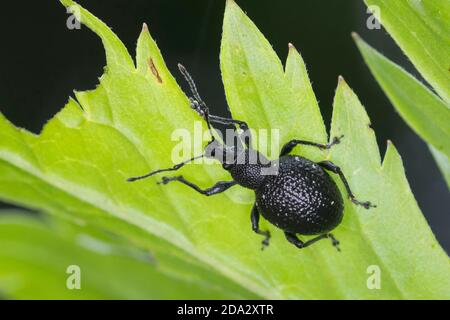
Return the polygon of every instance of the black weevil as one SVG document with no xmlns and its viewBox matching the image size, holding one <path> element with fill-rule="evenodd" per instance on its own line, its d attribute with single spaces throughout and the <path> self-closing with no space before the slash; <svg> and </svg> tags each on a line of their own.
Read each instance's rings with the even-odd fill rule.
<svg viewBox="0 0 450 320">
<path fill-rule="evenodd" d="M 304 248 L 324 238 L 330 238 L 334 246 L 339 250 L 339 241 L 329 232 L 339 225 L 343 217 L 343 201 L 342 196 L 336 184 L 326 171 L 327 170 L 339 175 L 344 185 L 349 198 L 354 204 L 362 206 L 367 209 L 375 206 L 368 202 L 360 202 L 354 196 L 344 175 L 339 167 L 329 161 L 314 162 L 298 155 L 288 155 L 296 145 L 306 145 L 328 150 L 332 146 L 339 143 L 342 137 L 335 137 L 330 144 L 322 144 L 301 140 L 291 140 L 283 146 L 279 158 L 274 161 L 269 161 L 260 153 L 251 147 L 251 137 L 248 125 L 243 121 L 211 115 L 207 106 L 200 96 L 192 78 L 185 68 L 179 63 L 179 68 L 189 85 L 193 96 L 189 98 L 192 108 L 204 118 L 213 138 L 206 146 L 204 154 L 192 158 L 167 169 L 159 169 L 143 176 L 128 178 L 130 182 L 146 178 L 161 172 L 176 171 L 188 163 L 203 157 L 214 158 L 220 161 L 224 169 L 230 173 L 233 181 L 220 181 L 210 188 L 203 189 L 181 176 L 163 177 L 159 183 L 166 184 L 172 181 L 178 181 L 190 187 L 203 195 L 209 196 L 223 192 L 237 184 L 255 191 L 256 200 L 251 211 L 251 222 L 253 231 L 263 236 L 263 248 L 269 244 L 270 232 L 259 228 L 259 222 L 260 214 L 271 223 L 284 231 L 287 240 L 299 248 Z M 238 127 L 242 130 L 238 136 L 241 143 L 231 146 L 220 143 L 214 137 L 212 130 L 212 123 L 218 123 Z M 296 234 L 318 236 L 304 242 L 298 238 Z"/>
</svg>

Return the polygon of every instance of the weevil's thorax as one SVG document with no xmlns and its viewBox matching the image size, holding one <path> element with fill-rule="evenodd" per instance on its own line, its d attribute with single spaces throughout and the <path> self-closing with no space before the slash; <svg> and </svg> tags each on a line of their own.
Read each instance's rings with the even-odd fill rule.
<svg viewBox="0 0 450 320">
<path fill-rule="evenodd" d="M 215 140 L 213 140 L 205 149 L 206 157 L 215 159 L 221 162 L 224 169 L 229 171 L 234 180 L 240 185 L 247 188 L 256 190 L 263 182 L 266 177 L 270 173 L 272 163 L 260 153 L 253 149 L 248 149 L 241 144 L 237 144 L 232 146 L 225 145 Z"/>
<path fill-rule="evenodd" d="M 240 149 L 237 153 L 233 163 L 231 164 L 223 164 L 224 169 L 229 171 L 234 180 L 241 186 L 254 190 L 261 186 L 267 175 L 271 165 L 270 161 L 257 151 L 252 149 Z"/>
</svg>

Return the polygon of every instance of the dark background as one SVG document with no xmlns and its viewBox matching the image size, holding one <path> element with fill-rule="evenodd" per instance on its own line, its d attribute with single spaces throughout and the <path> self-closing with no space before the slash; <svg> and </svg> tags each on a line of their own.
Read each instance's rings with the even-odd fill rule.
<svg viewBox="0 0 450 320">
<path fill-rule="evenodd" d="M 343 75 L 365 105 L 377 135 L 378 142 L 384 154 L 387 138 L 392 140 L 402 155 L 409 181 L 418 202 L 441 245 L 450 253 L 449 213 L 450 199 L 447 188 L 426 146 L 398 116 L 364 64 L 350 36 L 351 31 L 356 31 L 379 50 L 414 74 L 420 77 L 385 30 L 369 30 L 365 27 L 368 16 L 362 0 L 287 0 L 281 1 L 259 0 L 237 0 L 238 4 L 243 8 L 269 40 L 283 61 L 287 54 L 287 43 L 292 42 L 302 54 L 307 64 L 310 76 L 328 127 L 331 114 L 331 107 L 338 75 Z M 80 30 L 70 30 L 66 27 L 67 11 L 57 0 L 25 2 L 11 1 L 3 2 L 0 17 L 1 48 L 0 53 L 0 111 L 15 124 L 38 133 L 45 122 L 49 119 L 64 105 L 74 89 L 83 90 L 94 88 L 103 71 L 105 59 L 101 41 L 83 25 Z M 132 1 L 118 0 L 78 0 L 82 5 L 108 24 L 119 36 L 133 55 L 137 38 L 143 22 L 147 23 L 163 54 L 170 69 L 176 73 L 176 63 L 181 62 L 190 68 L 209 104 L 215 108 L 214 113 L 226 115 L 225 101 L 219 67 L 219 51 L 225 0 L 136 0 Z"/>
</svg>

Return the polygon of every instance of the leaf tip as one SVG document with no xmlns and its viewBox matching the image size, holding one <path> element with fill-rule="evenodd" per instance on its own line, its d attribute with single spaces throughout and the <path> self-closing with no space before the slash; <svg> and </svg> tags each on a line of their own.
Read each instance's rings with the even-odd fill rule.
<svg viewBox="0 0 450 320">
<path fill-rule="evenodd" d="M 364 58 L 365 58 L 365 54 L 367 53 L 368 49 L 373 49 L 360 35 L 355 32 L 352 32 L 351 34 L 353 39 Z"/>
<path fill-rule="evenodd" d="M 235 0 L 226 0 L 225 11 L 225 17 L 227 14 L 227 12 L 234 12 L 238 14 L 238 15 L 245 14 L 238 4 L 237 4 Z"/>
<path fill-rule="evenodd" d="M 341 92 L 346 94 L 347 96 L 348 94 L 352 96 L 357 97 L 353 90 L 349 85 L 342 75 L 339 75 L 338 78 L 337 92 Z"/>
<path fill-rule="evenodd" d="M 60 3 L 66 7 L 67 7 L 71 6 L 75 4 L 76 3 L 71 0 L 60 0 Z"/>
<path fill-rule="evenodd" d="M 229 8 L 236 7 L 234 8 L 238 7 L 237 3 L 233 0 L 226 0 L 226 4 L 225 8 L 227 9 Z"/>
<path fill-rule="evenodd" d="M 385 170 L 390 170 L 393 172 L 404 172 L 402 160 L 400 154 L 391 140 L 387 140 L 387 146 L 386 150 L 382 164 L 382 170 L 387 171 Z"/>
<path fill-rule="evenodd" d="M 151 42 L 151 36 L 149 28 L 147 24 L 148 23 L 143 22 L 142 25 L 141 31 L 138 38 L 138 47 L 141 42 L 145 42 L 149 41 L 149 37 Z"/>
<path fill-rule="evenodd" d="M 57 119 L 67 127 L 71 128 L 75 128 L 79 126 L 84 120 L 83 111 L 81 107 L 75 99 L 70 96 L 66 104 L 55 116 L 56 120 Z M 44 127 L 43 132 L 47 128 L 53 123 L 51 119 Z"/>
<path fill-rule="evenodd" d="M 357 42 L 361 40 L 361 38 L 358 33 L 354 32 L 351 32 L 351 35 L 354 41 Z"/>
<path fill-rule="evenodd" d="M 288 45 L 289 50 L 293 50 L 297 51 L 297 50 L 293 44 L 289 42 Z"/>
</svg>

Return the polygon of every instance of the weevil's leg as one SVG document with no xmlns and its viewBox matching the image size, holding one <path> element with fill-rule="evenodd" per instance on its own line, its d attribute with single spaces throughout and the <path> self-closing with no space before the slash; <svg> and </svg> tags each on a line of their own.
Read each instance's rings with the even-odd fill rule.
<svg viewBox="0 0 450 320">
<path fill-rule="evenodd" d="M 228 125 L 230 124 L 240 126 L 238 127 L 244 131 L 245 131 L 249 129 L 248 125 L 246 122 L 239 120 L 217 116 L 210 114 L 203 101 L 199 101 L 192 97 L 189 98 L 189 99 L 192 110 L 193 108 L 200 116 L 204 117 L 207 112 L 210 123 L 211 122 L 223 124 Z"/>
<path fill-rule="evenodd" d="M 239 128 L 244 131 L 239 135 L 239 139 L 244 142 L 245 146 L 248 148 L 250 148 L 252 144 L 252 138 L 251 133 L 248 126 L 246 122 L 243 121 L 230 118 L 226 118 L 218 116 L 213 115 L 209 115 L 209 119 L 211 122 L 223 124 L 227 125 L 231 124 L 239 126 Z"/>
<path fill-rule="evenodd" d="M 297 237 L 295 233 L 287 232 L 285 232 L 285 236 L 288 241 L 293 244 L 298 248 L 301 249 L 309 246 L 315 243 L 320 240 L 327 238 L 331 238 L 333 246 L 339 251 L 340 251 L 339 246 L 339 241 L 337 241 L 331 233 L 327 234 L 323 234 L 316 237 L 305 242 L 302 241 Z"/>
<path fill-rule="evenodd" d="M 329 233 L 327 234 L 328 238 L 330 238 L 332 242 L 332 245 L 339 251 L 341 251 L 339 246 L 340 242 L 335 238 L 333 234 Z"/>
<path fill-rule="evenodd" d="M 241 143 L 243 142 L 247 148 L 250 148 L 252 140 L 251 133 L 249 129 L 248 130 L 248 126 L 245 122 L 238 120 L 230 119 L 212 115 L 209 114 L 209 111 L 204 102 L 200 103 L 196 100 L 190 96 L 189 101 L 190 99 L 191 108 L 195 110 L 198 114 L 204 118 L 207 123 L 209 129 L 212 137 L 212 141 L 211 142 L 215 140 L 214 134 L 212 132 L 212 123 L 218 123 L 227 125 L 231 124 L 239 126 L 239 128 L 244 131 L 237 136 Z"/>
<path fill-rule="evenodd" d="M 234 124 L 239 126 L 244 131 L 249 129 L 249 128 L 246 122 L 239 120 L 212 115 L 210 115 L 210 120 L 213 122 L 224 124 Z"/>
<path fill-rule="evenodd" d="M 376 207 L 377 206 L 370 203 L 372 202 L 367 201 L 363 202 L 356 199 L 356 198 L 351 190 L 347 180 L 340 168 L 330 161 L 323 161 L 318 163 L 319 165 L 325 169 L 330 171 L 336 174 L 338 174 L 346 189 L 349 198 L 354 204 L 363 206 L 364 208 L 368 209 L 372 207 Z"/>
<path fill-rule="evenodd" d="M 231 187 L 237 184 L 237 182 L 233 181 L 220 181 L 218 182 L 213 186 L 204 190 L 195 184 L 186 180 L 183 176 L 175 176 L 173 177 L 164 177 L 163 176 L 162 181 L 158 182 L 158 184 L 167 184 L 170 182 L 174 181 L 178 181 L 188 186 L 201 194 L 208 196 L 214 195 L 225 191 Z"/>
<path fill-rule="evenodd" d="M 146 178 L 154 175 L 161 172 L 174 171 L 178 170 L 186 164 L 200 158 L 204 157 L 203 153 L 202 155 L 194 157 L 190 159 L 175 165 L 173 167 L 169 168 L 161 169 L 153 171 L 147 174 L 141 176 L 133 177 L 127 179 L 128 182 L 132 182 Z"/>
<path fill-rule="evenodd" d="M 302 140 L 297 140 L 295 139 L 290 141 L 283 146 L 281 152 L 280 151 L 280 156 L 282 156 L 286 155 L 291 152 L 294 147 L 300 144 L 303 145 L 313 146 L 322 149 L 322 150 L 331 148 L 332 146 L 340 143 L 340 141 L 343 137 L 343 135 L 339 136 L 341 137 L 334 137 L 332 142 L 327 144 L 321 144 L 313 142 Z"/>
<path fill-rule="evenodd" d="M 259 229 L 259 221 L 260 215 L 255 202 L 253 206 L 251 213 L 251 216 L 252 230 L 256 233 L 265 237 L 265 238 L 262 242 L 262 246 L 261 250 L 262 250 L 269 245 L 269 241 L 271 236 L 269 231 L 267 230 L 263 230 Z"/>
</svg>

